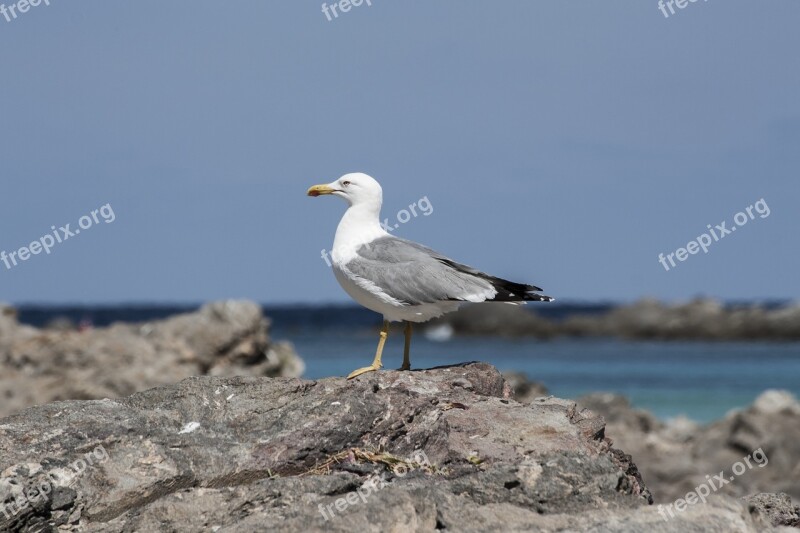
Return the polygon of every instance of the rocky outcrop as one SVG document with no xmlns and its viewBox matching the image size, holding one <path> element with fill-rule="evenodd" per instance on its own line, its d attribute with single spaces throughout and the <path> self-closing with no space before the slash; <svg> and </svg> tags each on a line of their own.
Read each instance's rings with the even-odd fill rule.
<svg viewBox="0 0 800 533">
<path fill-rule="evenodd" d="M 209 304 L 194 313 L 179 315 L 163 321 L 139 324 L 116 324 L 109 327 L 85 330 L 39 329 L 18 324 L 13 309 L 4 306 L 0 310 L 0 416 L 8 415 L 26 407 L 58 400 L 114 398 L 127 395 L 159 385 L 173 383 L 194 375 L 230 376 L 237 375 L 268 376 L 300 376 L 304 366 L 289 344 L 272 342 L 268 336 L 269 324 L 257 304 L 243 301 L 228 301 Z"/>
<path fill-rule="evenodd" d="M 760 493 L 743 498 L 749 505 L 767 518 L 773 527 L 782 526 L 800 528 L 800 506 L 792 504 L 791 498 L 786 494 L 776 494 Z"/>
<path fill-rule="evenodd" d="M 589 337 L 615 337 L 633 339 L 759 340 L 800 340 L 800 304 L 774 309 L 758 306 L 726 306 L 714 300 L 698 299 L 685 304 L 671 305 L 645 298 L 633 304 L 620 306 L 608 312 L 595 315 L 571 315 L 562 320 L 553 320 L 536 313 L 533 306 L 521 307 L 499 304 L 483 304 L 465 307 L 457 313 L 451 314 L 431 323 L 431 327 L 449 326 L 457 335 L 499 335 L 516 336 L 527 335 L 545 338 L 560 336 Z"/>
<path fill-rule="evenodd" d="M 732 412 L 721 420 L 702 426 L 682 417 L 663 423 L 647 412 L 631 408 L 625 398 L 610 394 L 594 394 L 578 399 L 578 404 L 604 416 L 607 423 L 606 433 L 616 446 L 631 454 L 658 502 L 666 503 L 678 500 L 723 471 L 726 484 L 713 492 L 739 497 L 761 492 L 782 492 L 800 501 L 800 404 L 789 392 L 772 390 L 761 394 L 750 407 Z"/>
<path fill-rule="evenodd" d="M 800 340 L 800 304 L 777 309 L 768 309 L 757 305 L 745 306 L 726 306 L 716 300 L 698 299 L 685 304 L 669 305 L 650 299 L 645 299 L 628 306 L 622 306 L 600 317 L 573 317 L 566 320 L 562 326 L 566 334 L 586 336 L 608 335 L 633 339 L 751 340 L 758 339 L 783 340 Z"/>
<path fill-rule="evenodd" d="M 33 408 L 0 421 L 0 528 L 15 531 L 267 531 L 704 531 L 767 531 L 771 518 L 747 502 L 719 495 L 667 518 L 650 504 L 650 493 L 629 456 L 609 445 L 602 418 L 570 401 L 549 397 L 524 405 L 512 400 L 510 388 L 493 366 L 478 363 L 413 372 L 388 371 L 368 374 L 350 382 L 339 377 L 312 381 L 286 378 L 232 378 L 198 377 L 115 400 L 69 401 Z"/>
<path fill-rule="evenodd" d="M 514 399 L 518 402 L 526 405 L 537 399 L 548 395 L 548 390 L 542 383 L 533 381 L 525 374 L 520 372 L 510 372 L 503 372 L 503 376 L 510 388 Z"/>
</svg>

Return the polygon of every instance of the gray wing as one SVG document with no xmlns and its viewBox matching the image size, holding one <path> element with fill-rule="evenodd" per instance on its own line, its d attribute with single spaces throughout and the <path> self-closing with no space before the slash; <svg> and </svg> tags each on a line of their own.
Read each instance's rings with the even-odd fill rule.
<svg viewBox="0 0 800 533">
<path fill-rule="evenodd" d="M 456 262 L 431 249 L 411 241 L 387 235 L 359 248 L 354 259 L 344 265 L 352 274 L 369 281 L 393 298 L 411 305 L 415 305 L 440 301 L 466 301 L 479 302 L 489 300 L 507 302 L 540 301 L 553 301 L 552 297 L 536 293 L 542 289 L 537 286 L 514 282 L 493 276 Z"/>
<path fill-rule="evenodd" d="M 492 298 L 498 293 L 490 281 L 481 277 L 479 272 L 454 262 L 446 257 L 426 247 L 413 242 L 387 235 L 357 249 L 357 257 L 345 265 L 352 274 L 370 281 L 391 297 L 408 304 L 415 305 L 440 301 L 484 301 Z"/>
<path fill-rule="evenodd" d="M 414 242 L 390 236 L 374 240 L 358 249 L 355 258 L 344 266 L 353 274 L 370 281 L 391 297 L 411 305 L 415 305 L 452 300 L 483 301 L 492 297 L 496 292 L 491 283 L 467 272 L 460 271 L 449 264 L 455 264 L 451 260 L 435 251 Z"/>
</svg>

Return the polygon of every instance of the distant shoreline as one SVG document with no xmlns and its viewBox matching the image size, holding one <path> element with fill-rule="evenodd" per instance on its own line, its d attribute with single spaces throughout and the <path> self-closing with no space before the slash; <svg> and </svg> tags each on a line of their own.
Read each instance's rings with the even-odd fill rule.
<svg viewBox="0 0 800 533">
<path fill-rule="evenodd" d="M 530 336 L 538 338 L 571 337 L 607 337 L 634 340 L 713 340 L 727 341 L 758 340 L 800 341 L 800 304 L 775 300 L 755 303 L 734 301 L 724 302 L 708 299 L 698 299 L 682 304 L 670 304 L 651 299 L 644 299 L 633 303 L 559 303 L 540 305 L 516 306 L 492 304 L 467 305 L 459 312 L 428 323 L 427 328 L 450 328 L 455 335 L 509 336 Z M 55 323 L 63 325 L 87 323 L 100 328 L 118 322 L 133 323 L 160 320 L 199 309 L 202 304 L 134 304 L 109 305 L 75 304 L 25 304 L 15 307 L 20 323 L 42 328 Z M 379 315 L 354 304 L 261 304 L 263 311 L 276 328 L 293 330 L 326 329 L 352 330 L 375 327 L 381 323 Z"/>
</svg>

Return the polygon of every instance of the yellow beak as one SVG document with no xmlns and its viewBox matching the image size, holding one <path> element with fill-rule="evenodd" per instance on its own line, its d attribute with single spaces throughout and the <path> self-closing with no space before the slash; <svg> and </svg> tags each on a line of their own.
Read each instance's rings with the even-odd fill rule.
<svg viewBox="0 0 800 533">
<path fill-rule="evenodd" d="M 315 185 L 309 188 L 307 192 L 308 196 L 316 197 L 322 195 L 327 195 L 332 194 L 337 191 L 324 183 L 320 185 Z"/>
</svg>

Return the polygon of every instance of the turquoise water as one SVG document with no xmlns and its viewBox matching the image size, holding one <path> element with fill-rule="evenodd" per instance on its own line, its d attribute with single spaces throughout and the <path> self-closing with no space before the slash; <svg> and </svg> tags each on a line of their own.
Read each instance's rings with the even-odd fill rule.
<svg viewBox="0 0 800 533">
<path fill-rule="evenodd" d="M 772 388 L 787 389 L 800 397 L 800 343 L 624 342 L 613 340 L 562 339 L 551 341 L 529 339 L 457 338 L 438 343 L 420 335 L 415 337 L 412 347 L 412 368 L 423 368 L 472 361 L 487 361 L 502 370 L 517 370 L 544 384 L 553 395 L 569 398 L 600 391 L 620 393 L 630 398 L 633 405 L 649 410 L 662 419 L 682 414 L 703 423 L 719 418 L 731 409 L 748 405 L 764 390 Z M 324 330 L 316 334 L 276 330 L 273 337 L 291 340 L 307 364 L 306 377 L 312 379 L 345 374 L 371 362 L 378 334 L 363 332 L 347 334 Z M 397 368 L 401 365 L 403 340 L 401 333 L 389 337 L 383 360 L 385 368 Z"/>
</svg>

